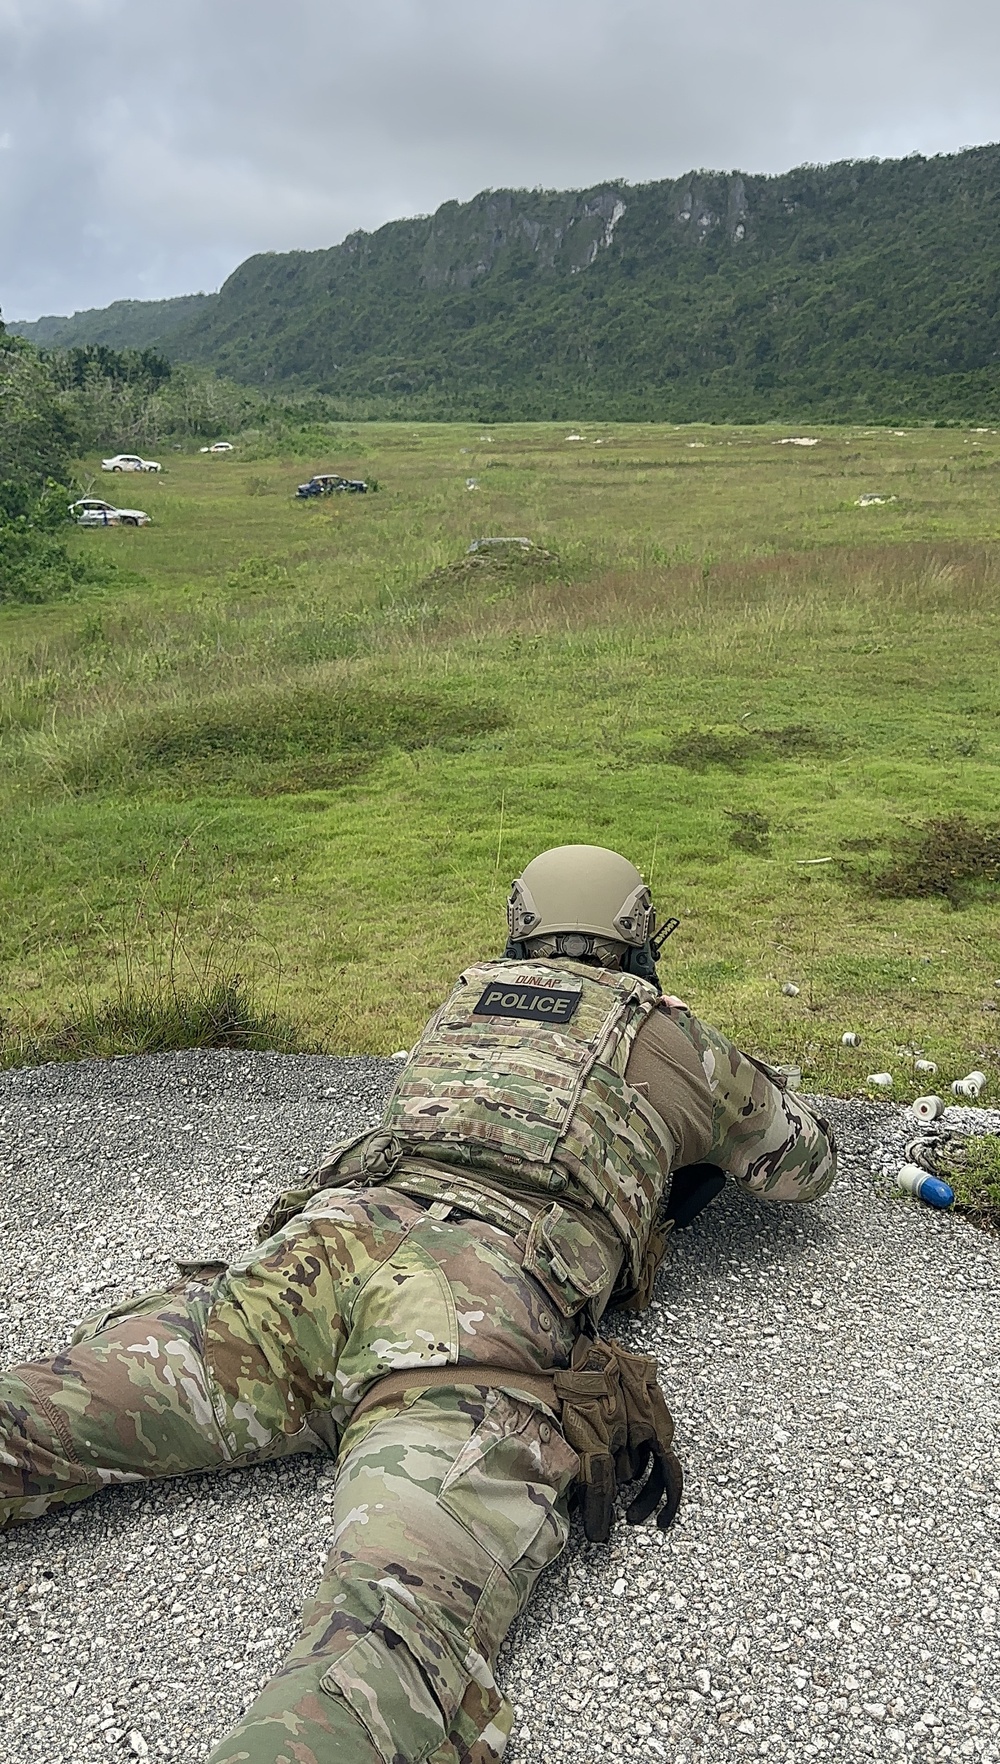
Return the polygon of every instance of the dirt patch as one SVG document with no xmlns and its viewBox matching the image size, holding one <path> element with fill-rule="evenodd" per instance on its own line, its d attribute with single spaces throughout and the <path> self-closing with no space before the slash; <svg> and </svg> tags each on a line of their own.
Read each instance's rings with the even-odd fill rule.
<svg viewBox="0 0 1000 1764">
<path fill-rule="evenodd" d="M 693 727 L 675 739 L 662 756 L 666 762 L 693 771 L 703 771 L 715 767 L 737 772 L 745 771 L 757 765 L 809 755 L 828 754 L 836 750 L 837 742 L 824 732 L 805 725 L 795 724 L 773 729 L 745 729 L 741 728 L 708 730 Z"/>
<path fill-rule="evenodd" d="M 977 825 L 961 815 L 931 819 L 898 840 L 888 862 L 867 872 L 866 881 L 871 893 L 883 898 L 944 898 L 956 909 L 1000 892 L 1000 825 Z"/>
<path fill-rule="evenodd" d="M 558 578 L 560 570 L 559 554 L 530 542 L 525 544 L 518 540 L 499 543 L 482 540 L 461 558 L 430 573 L 420 584 L 421 589 L 459 588 L 481 584 L 493 583 L 513 586 L 520 583 L 527 585 Z"/>
</svg>

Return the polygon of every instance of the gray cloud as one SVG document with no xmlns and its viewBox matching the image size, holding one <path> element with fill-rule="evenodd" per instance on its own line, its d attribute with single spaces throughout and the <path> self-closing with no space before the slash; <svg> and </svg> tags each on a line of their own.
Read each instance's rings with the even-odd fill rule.
<svg viewBox="0 0 1000 1764">
<path fill-rule="evenodd" d="M 171 0 L 169 7 L 126 0 L 0 0 L 0 305 L 10 318 L 215 287 L 243 257 L 257 250 L 314 247 L 492 185 L 579 187 L 616 175 L 635 181 L 675 175 L 696 166 L 775 172 L 805 161 L 943 151 L 1000 137 L 1000 10 L 981 0 L 756 0 L 684 0 L 403 0 L 340 0 Z"/>
</svg>

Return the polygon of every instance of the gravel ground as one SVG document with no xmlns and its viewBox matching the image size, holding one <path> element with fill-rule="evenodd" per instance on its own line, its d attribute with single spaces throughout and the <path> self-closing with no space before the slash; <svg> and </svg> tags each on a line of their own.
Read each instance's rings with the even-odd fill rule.
<svg viewBox="0 0 1000 1764">
<path fill-rule="evenodd" d="M 832 1101 L 843 1168 L 836 1191 L 813 1209 L 769 1207 L 728 1194 L 674 1244 L 651 1313 L 622 1327 L 623 1339 L 658 1353 L 687 1473 L 686 1501 L 671 1533 L 620 1526 L 605 1549 L 575 1542 L 548 1578 L 506 1652 L 502 1675 L 518 1711 L 510 1764 L 799 1759 L 1000 1758 L 998 1401 L 1000 1240 L 893 1194 L 888 1174 L 902 1160 L 903 1111 L 891 1104 Z M 202 1759 L 280 1660 L 320 1574 L 333 1475 L 327 1461 L 313 1461 L 128 1489 L 0 1538 L 0 1762 L 71 1764 L 145 1756 L 159 1764 Z M 80 1315 L 171 1275 L 173 1258 L 230 1256 L 243 1245 L 274 1194 L 335 1139 L 377 1118 L 392 1061 L 200 1052 L 0 1074 L 0 1200 L 2 1363 L 53 1350 Z M 994 1114 L 948 1111 L 996 1129 Z"/>
</svg>

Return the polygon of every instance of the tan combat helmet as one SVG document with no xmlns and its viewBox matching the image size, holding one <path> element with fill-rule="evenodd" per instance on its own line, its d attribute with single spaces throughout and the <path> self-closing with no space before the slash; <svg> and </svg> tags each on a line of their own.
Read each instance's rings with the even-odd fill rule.
<svg viewBox="0 0 1000 1764">
<path fill-rule="evenodd" d="M 561 952 L 569 956 L 590 954 L 592 939 L 637 948 L 644 948 L 654 936 L 656 918 L 648 888 L 638 870 L 625 857 L 604 848 L 586 845 L 568 845 L 546 851 L 531 861 L 513 885 L 508 904 L 508 925 L 511 939 L 519 943 L 557 937 Z"/>
</svg>

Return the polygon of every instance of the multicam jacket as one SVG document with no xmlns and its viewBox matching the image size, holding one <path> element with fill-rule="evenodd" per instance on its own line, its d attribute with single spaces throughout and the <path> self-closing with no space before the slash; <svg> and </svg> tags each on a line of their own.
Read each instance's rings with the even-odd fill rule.
<svg viewBox="0 0 1000 1764">
<path fill-rule="evenodd" d="M 389 1099 L 382 1124 L 407 1152 L 429 1152 L 437 1164 L 455 1164 L 546 1193 L 583 1197 L 607 1216 L 625 1248 L 627 1281 L 639 1284 L 658 1208 L 667 1190 L 677 1147 L 665 1123 L 644 1095 L 626 1081 L 625 1070 L 638 1031 L 658 1005 L 658 989 L 638 978 L 561 959 L 486 963 L 465 970 L 445 1003 L 428 1023 Z"/>
</svg>

